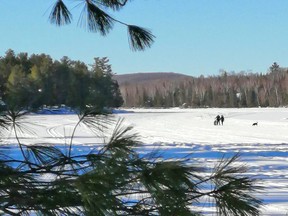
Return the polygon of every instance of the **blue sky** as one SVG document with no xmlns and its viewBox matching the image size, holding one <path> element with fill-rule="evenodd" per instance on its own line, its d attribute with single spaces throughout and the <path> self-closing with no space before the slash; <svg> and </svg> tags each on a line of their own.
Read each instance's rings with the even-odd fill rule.
<svg viewBox="0 0 288 216">
<path fill-rule="evenodd" d="M 156 37 L 155 42 L 151 48 L 143 52 L 133 52 L 129 47 L 126 27 L 116 24 L 108 36 L 103 37 L 99 34 L 89 32 L 77 25 L 80 10 L 82 6 L 76 6 L 82 1 L 66 1 L 73 14 L 73 21 L 69 26 L 59 27 L 50 24 L 48 18 L 54 0 L 26 0 L 1 0 L 0 5 L 0 55 L 3 56 L 8 49 L 13 49 L 16 53 L 26 52 L 30 55 L 44 53 L 49 55 L 55 60 L 67 55 L 70 59 L 83 61 L 88 64 L 93 63 L 93 57 L 108 57 L 115 73 L 120 74 L 142 72 L 175 72 L 195 76 L 206 75 L 218 75 L 220 70 L 233 71 L 266 72 L 270 65 L 276 61 L 280 66 L 288 67 L 288 0 L 133 0 L 123 9 L 116 13 L 109 12 L 114 17 L 130 24 L 135 24 L 150 29 Z"/>
</svg>

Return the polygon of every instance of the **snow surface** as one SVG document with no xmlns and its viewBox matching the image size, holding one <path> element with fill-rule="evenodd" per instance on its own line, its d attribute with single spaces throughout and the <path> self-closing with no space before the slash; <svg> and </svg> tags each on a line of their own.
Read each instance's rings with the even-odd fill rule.
<svg viewBox="0 0 288 216">
<path fill-rule="evenodd" d="M 162 148 L 174 148 L 173 154 L 191 154 L 201 162 L 206 163 L 206 166 L 212 166 L 223 154 L 232 155 L 237 152 L 240 152 L 242 161 L 250 167 L 250 176 L 260 179 L 261 185 L 265 187 L 265 192 L 259 195 L 265 202 L 261 215 L 288 215 L 288 108 L 257 108 L 223 109 L 214 108 L 204 109 L 176 109 L 130 109 L 133 113 L 122 115 L 126 121 L 133 125 L 135 129 L 141 136 L 141 141 L 154 147 L 158 145 Z M 216 126 L 213 123 L 217 114 L 224 115 L 225 119 L 224 124 Z M 252 126 L 254 122 L 258 122 L 258 126 Z"/>
<path fill-rule="evenodd" d="M 198 109 L 180 109 L 126 109 L 127 112 L 120 112 L 114 115 L 116 119 L 120 118 L 124 118 L 124 123 L 133 126 L 135 132 L 141 135 L 139 139 L 143 142 L 144 146 L 143 152 L 148 152 L 153 149 L 160 149 L 165 151 L 167 157 L 179 157 L 191 154 L 197 161 L 211 167 L 223 154 L 232 155 L 239 151 L 241 155 L 241 161 L 248 165 L 250 169 L 248 174 L 259 179 L 262 186 L 265 186 L 265 192 L 259 195 L 264 201 L 264 206 L 261 215 L 286 215 L 288 212 L 288 108 L 261 108 L 221 109 L 216 108 Z M 78 119 L 76 115 L 31 115 L 26 119 L 27 123 L 34 123 L 29 127 L 36 132 L 34 135 L 27 132 L 21 135 L 22 143 L 29 144 L 41 143 L 46 144 L 68 144 L 74 126 Z M 95 139 L 95 135 L 90 132 L 88 128 L 82 126 L 76 131 L 74 144 L 79 145 L 91 145 L 96 143 L 101 144 L 106 137 Z M 224 126 L 220 125 L 215 126 L 213 123 L 217 114 L 225 116 Z M 3 144 L 11 144 L 16 143 L 15 138 L 10 133 L 6 139 L 1 140 Z M 205 206 L 203 211 L 210 212 L 209 207 Z M 252 126 L 253 122 L 258 122 L 258 126 Z"/>
</svg>

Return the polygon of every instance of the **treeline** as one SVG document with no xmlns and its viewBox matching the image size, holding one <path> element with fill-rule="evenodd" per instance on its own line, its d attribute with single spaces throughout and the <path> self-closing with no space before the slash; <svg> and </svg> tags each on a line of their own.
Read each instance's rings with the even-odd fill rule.
<svg viewBox="0 0 288 216">
<path fill-rule="evenodd" d="M 173 80 L 166 79 L 164 74 L 162 78 L 155 79 L 154 81 L 145 82 L 141 81 L 132 83 L 130 82 L 124 82 L 120 84 L 120 88 L 124 101 L 124 106 L 133 107 L 177 107 L 181 106 L 188 107 L 255 107 L 259 106 L 266 107 L 270 106 L 275 107 L 288 105 L 288 72 L 287 68 L 281 68 L 277 63 L 273 63 L 273 65 L 269 68 L 269 72 L 265 74 L 257 74 L 241 72 L 239 73 L 222 71 L 221 75 L 205 77 L 201 76 L 197 78 L 191 77 L 180 77 Z"/>
<path fill-rule="evenodd" d="M 47 105 L 52 106 L 64 104 L 73 108 L 84 108 L 88 106 L 107 107 L 117 107 L 121 106 L 123 102 L 117 81 L 113 80 L 113 75 L 108 58 L 95 58 L 93 65 L 88 67 L 84 62 L 70 60 L 68 57 L 63 57 L 60 61 L 54 60 L 48 55 L 42 54 L 38 55 L 34 54 L 30 56 L 26 53 L 15 54 L 13 50 L 8 50 L 4 56 L 0 58 L 0 96 L 3 102 L 12 109 L 36 109 L 43 105 Z"/>
<path fill-rule="evenodd" d="M 10 109 L 37 109 L 43 105 L 53 106 L 65 104 L 70 107 L 80 109 L 88 107 L 119 107 L 122 105 L 128 107 L 242 107 L 255 107 L 259 106 L 266 107 L 288 106 L 288 69 L 280 67 L 277 63 L 273 63 L 267 74 L 257 74 L 241 72 L 235 73 L 222 71 L 221 75 L 205 77 L 201 76 L 197 78 L 193 77 L 170 73 L 144 74 L 133 74 L 131 78 L 127 75 L 122 75 L 115 76 L 112 71 L 108 58 L 94 58 L 94 64 L 87 66 L 84 62 L 71 60 L 67 57 L 64 57 L 60 60 L 53 60 L 49 55 L 43 54 L 38 55 L 34 54 L 30 56 L 26 53 L 15 54 L 13 50 L 8 50 L 3 57 L 0 57 L 0 102 L 4 102 Z M 120 89 L 117 81 L 118 79 L 120 84 Z"/>
</svg>

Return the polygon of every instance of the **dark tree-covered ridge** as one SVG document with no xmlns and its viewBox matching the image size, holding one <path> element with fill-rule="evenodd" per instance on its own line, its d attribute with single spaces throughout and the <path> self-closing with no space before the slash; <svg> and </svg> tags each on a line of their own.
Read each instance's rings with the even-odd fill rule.
<svg viewBox="0 0 288 216">
<path fill-rule="evenodd" d="M 53 60 L 50 56 L 43 54 L 37 55 L 33 54 L 30 56 L 26 53 L 15 54 L 13 50 L 8 50 L 5 56 L 0 58 L 0 96 L 10 109 L 36 109 L 43 105 L 48 105 L 52 106 L 64 104 L 73 108 L 84 109 L 88 106 L 101 108 L 106 107 L 118 107 L 122 105 L 123 101 L 119 89 L 118 83 L 113 78 L 113 72 L 108 58 L 94 58 L 94 62 L 92 66 L 88 66 L 82 62 L 70 60 L 68 57 L 64 57 L 60 60 Z"/>
</svg>

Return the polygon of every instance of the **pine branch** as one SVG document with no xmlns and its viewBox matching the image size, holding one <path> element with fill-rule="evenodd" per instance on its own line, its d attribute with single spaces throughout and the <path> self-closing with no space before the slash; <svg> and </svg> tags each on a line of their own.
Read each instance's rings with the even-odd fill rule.
<svg viewBox="0 0 288 216">
<path fill-rule="evenodd" d="M 71 23 L 72 15 L 66 6 L 63 2 L 62 0 L 58 0 L 55 4 L 51 12 L 49 17 L 50 21 L 52 24 L 56 24 L 58 26 L 66 25 Z"/>
<path fill-rule="evenodd" d="M 99 32 L 104 36 L 108 34 L 111 29 L 112 29 L 114 20 L 106 13 L 102 10 L 95 4 L 91 1 L 87 0 L 86 1 L 87 18 L 88 30 L 89 30 L 93 32 Z"/>
<path fill-rule="evenodd" d="M 93 2 L 98 2 L 98 3 L 103 5 L 103 6 L 111 8 L 113 10 L 118 10 L 124 7 L 128 1 L 129 0 L 93 0 Z"/>
<path fill-rule="evenodd" d="M 137 26 L 132 25 L 128 25 L 128 28 L 129 42 L 133 51 L 141 51 L 145 49 L 146 48 L 150 48 L 152 44 L 154 41 L 155 36 L 148 30 Z"/>
</svg>

